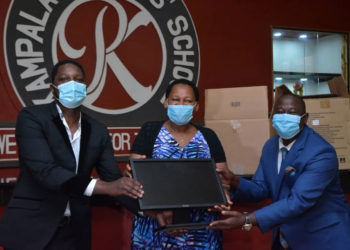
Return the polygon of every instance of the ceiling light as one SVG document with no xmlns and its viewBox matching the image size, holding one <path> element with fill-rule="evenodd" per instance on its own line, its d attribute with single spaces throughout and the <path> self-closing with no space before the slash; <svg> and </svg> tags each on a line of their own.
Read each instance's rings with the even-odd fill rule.
<svg viewBox="0 0 350 250">
<path fill-rule="evenodd" d="M 309 80 L 306 78 L 300 78 L 300 82 L 301 80 L 303 82 Z"/>
<path fill-rule="evenodd" d="M 302 39 L 306 39 L 308 36 L 306 34 L 302 34 L 298 36 L 300 37 L 298 38 Z"/>
<path fill-rule="evenodd" d="M 281 77 L 275 77 L 275 78 L 276 81 L 280 81 L 284 79 Z"/>
<path fill-rule="evenodd" d="M 282 36 L 282 33 L 280 32 L 276 32 L 272 35 L 275 37 L 279 37 Z"/>
</svg>

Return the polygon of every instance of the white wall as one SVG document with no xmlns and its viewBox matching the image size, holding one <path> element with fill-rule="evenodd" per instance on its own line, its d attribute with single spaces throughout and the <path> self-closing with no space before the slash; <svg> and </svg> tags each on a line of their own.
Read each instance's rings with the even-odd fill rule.
<svg viewBox="0 0 350 250">
<path fill-rule="evenodd" d="M 316 40 L 309 40 L 287 39 L 280 38 L 273 40 L 273 63 L 274 71 L 298 72 L 315 73 L 341 73 L 341 54 L 342 36 L 337 34 L 329 36 Z"/>
<path fill-rule="evenodd" d="M 314 63 L 315 67 L 315 72 L 321 73 L 323 72 L 330 73 L 334 73 L 341 74 L 341 56 L 342 40 L 342 36 L 335 34 L 336 35 L 328 36 L 318 40 L 317 46 L 314 48 L 316 49 L 315 54 L 315 61 Z"/>
<path fill-rule="evenodd" d="M 282 39 L 284 40 L 277 39 L 273 39 L 273 71 L 300 72 L 304 72 L 304 44 L 297 41 L 288 39 Z"/>
</svg>

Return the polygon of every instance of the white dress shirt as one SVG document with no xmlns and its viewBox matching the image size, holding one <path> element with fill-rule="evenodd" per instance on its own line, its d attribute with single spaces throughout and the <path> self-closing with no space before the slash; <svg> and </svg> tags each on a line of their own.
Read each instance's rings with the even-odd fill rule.
<svg viewBox="0 0 350 250">
<path fill-rule="evenodd" d="M 78 171 L 79 161 L 80 148 L 81 134 L 81 112 L 80 115 L 79 119 L 78 128 L 77 130 L 72 137 L 69 127 L 59 106 L 56 104 L 57 109 L 61 120 L 65 127 L 72 147 L 76 162 L 76 166 L 75 173 L 79 172 Z M 86 196 L 91 196 L 97 181 L 97 179 L 92 179 L 86 188 L 84 192 L 85 197 Z M 66 209 L 64 213 L 64 216 L 70 216 L 71 214 L 70 210 L 69 201 L 66 208 Z"/>
</svg>

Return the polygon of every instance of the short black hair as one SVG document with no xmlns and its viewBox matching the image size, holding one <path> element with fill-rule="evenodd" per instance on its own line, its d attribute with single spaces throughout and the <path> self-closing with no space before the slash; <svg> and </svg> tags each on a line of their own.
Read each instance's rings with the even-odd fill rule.
<svg viewBox="0 0 350 250">
<path fill-rule="evenodd" d="M 172 81 L 167 87 L 165 95 L 167 99 L 168 98 L 174 86 L 178 84 L 182 84 L 190 86 L 192 88 L 195 98 L 196 102 L 200 101 L 199 100 L 199 91 L 196 85 L 192 82 L 188 80 L 184 79 L 179 79 Z"/>
<path fill-rule="evenodd" d="M 70 60 L 63 60 L 55 64 L 52 70 L 51 75 L 52 84 L 54 84 L 54 80 L 57 74 L 59 67 L 66 64 L 72 64 L 78 67 L 81 71 L 85 79 L 85 72 L 82 66 L 78 62 Z"/>
<path fill-rule="evenodd" d="M 289 96 L 294 98 L 300 103 L 302 110 L 303 114 L 307 113 L 306 112 L 306 106 L 305 102 L 303 98 L 297 95 L 291 93 L 288 93 L 284 94 L 277 99 L 276 103 L 277 103 L 283 98 Z"/>
</svg>

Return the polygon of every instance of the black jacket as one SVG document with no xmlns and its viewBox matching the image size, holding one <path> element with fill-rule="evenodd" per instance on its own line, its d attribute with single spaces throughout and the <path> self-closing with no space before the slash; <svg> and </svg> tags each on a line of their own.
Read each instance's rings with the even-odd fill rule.
<svg viewBox="0 0 350 250">
<path fill-rule="evenodd" d="M 65 128 L 59 116 L 55 103 L 50 104 L 39 105 L 22 109 L 18 116 L 16 127 L 16 138 L 19 152 L 20 174 L 12 196 L 0 222 L 0 245 L 13 249 L 23 250 L 27 249 L 38 250 L 43 249 L 47 244 L 54 234 L 63 215 L 68 201 L 70 202 L 72 224 L 78 245 L 78 249 L 89 250 L 91 246 L 90 197 L 84 196 L 84 192 L 91 179 L 90 176 L 95 166 L 101 180 L 109 181 L 116 180 L 122 176 L 114 158 L 112 144 L 106 127 L 83 113 L 81 121 L 81 142 L 78 173 L 75 175 L 76 163 L 72 148 Z"/>
</svg>

